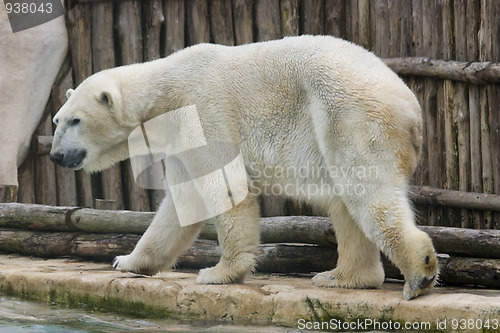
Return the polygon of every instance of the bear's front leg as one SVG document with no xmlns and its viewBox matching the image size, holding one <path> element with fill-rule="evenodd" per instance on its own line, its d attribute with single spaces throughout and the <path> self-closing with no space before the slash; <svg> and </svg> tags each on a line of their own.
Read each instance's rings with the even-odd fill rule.
<svg viewBox="0 0 500 333">
<path fill-rule="evenodd" d="M 170 269 L 175 263 L 178 257 L 189 248 L 197 237 L 202 227 L 203 223 L 198 223 L 183 227 L 180 225 L 171 196 L 167 195 L 158 210 L 157 214 L 131 254 L 122 256 L 117 256 L 113 262 L 113 267 L 117 270 L 121 271 L 147 275 L 152 275 Z"/>
<path fill-rule="evenodd" d="M 369 239 L 376 243 L 378 248 L 399 268 L 405 277 L 404 298 L 409 300 L 421 295 L 427 294 L 433 287 L 437 280 L 439 272 L 437 256 L 431 240 L 427 234 L 416 227 L 412 210 L 408 198 L 404 191 L 388 186 L 384 188 L 378 188 L 368 195 L 357 197 L 353 196 L 344 198 L 349 212 Z"/>
<path fill-rule="evenodd" d="M 224 284 L 242 282 L 249 273 L 254 269 L 256 262 L 256 256 L 259 243 L 259 210 L 256 198 L 254 194 L 248 194 L 246 198 L 234 208 L 227 212 L 218 216 L 216 221 L 217 225 L 218 238 L 222 253 L 221 259 L 217 265 L 213 267 L 200 270 L 197 282 L 201 284 Z"/>
</svg>

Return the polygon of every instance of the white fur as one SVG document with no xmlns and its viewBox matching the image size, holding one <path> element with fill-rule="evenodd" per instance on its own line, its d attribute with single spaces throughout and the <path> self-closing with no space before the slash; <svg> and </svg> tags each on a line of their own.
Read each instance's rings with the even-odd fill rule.
<svg viewBox="0 0 500 333">
<path fill-rule="evenodd" d="M 286 195 L 318 207 L 330 214 L 338 238 L 339 258 L 337 269 L 317 275 L 312 282 L 318 286 L 358 288 L 379 287 L 384 278 L 378 251 L 384 252 L 402 271 L 406 279 L 405 298 L 409 299 L 429 290 L 434 284 L 420 286 L 422 281 L 431 281 L 437 273 L 437 261 L 430 238 L 417 229 L 407 196 L 407 184 L 419 160 L 421 141 L 421 111 L 415 96 L 397 76 L 372 54 L 357 46 L 333 37 L 304 36 L 234 47 L 202 44 L 180 51 L 165 59 L 103 71 L 89 78 L 78 87 L 55 118 L 58 122 L 53 151 L 77 148 L 89 152 L 81 167 L 89 171 L 101 170 L 127 157 L 126 138 L 133 128 L 158 115 L 188 105 L 196 105 L 207 141 L 233 142 L 241 148 L 248 174 L 250 194 L 241 204 L 217 218 L 218 234 L 223 254 L 220 263 L 212 268 L 200 271 L 199 283 L 228 283 L 240 281 L 254 268 L 258 239 L 258 208 L 255 194 L 280 189 Z M 170 267 L 181 252 L 190 246 L 200 228 L 200 224 L 181 228 L 171 201 L 166 198 L 153 223 L 130 255 L 115 258 L 115 267 L 119 270 L 153 274 Z M 103 91 L 112 97 L 111 106 L 98 101 Z M 66 124 L 72 116 L 82 120 L 75 129 Z"/>
</svg>

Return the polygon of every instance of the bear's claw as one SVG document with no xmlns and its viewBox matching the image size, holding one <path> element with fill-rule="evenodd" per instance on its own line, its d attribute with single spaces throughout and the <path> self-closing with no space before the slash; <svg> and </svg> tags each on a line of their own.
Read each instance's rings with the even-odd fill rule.
<svg viewBox="0 0 500 333">
<path fill-rule="evenodd" d="M 428 294 L 432 290 L 437 279 L 437 274 L 435 274 L 430 278 L 426 276 L 412 279 L 411 281 L 407 281 L 404 286 L 404 299 L 408 301 L 422 295 Z"/>
</svg>

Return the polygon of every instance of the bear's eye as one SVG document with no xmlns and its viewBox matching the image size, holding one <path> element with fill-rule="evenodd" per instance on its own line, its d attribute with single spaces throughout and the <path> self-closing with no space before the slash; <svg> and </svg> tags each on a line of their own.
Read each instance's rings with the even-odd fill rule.
<svg viewBox="0 0 500 333">
<path fill-rule="evenodd" d="M 70 126 L 74 126 L 80 123 L 80 119 L 78 118 L 72 118 L 68 120 L 68 125 Z"/>
<path fill-rule="evenodd" d="M 429 260 L 430 260 L 429 256 L 426 256 L 425 259 L 425 264 L 428 265 L 429 264 Z"/>
</svg>

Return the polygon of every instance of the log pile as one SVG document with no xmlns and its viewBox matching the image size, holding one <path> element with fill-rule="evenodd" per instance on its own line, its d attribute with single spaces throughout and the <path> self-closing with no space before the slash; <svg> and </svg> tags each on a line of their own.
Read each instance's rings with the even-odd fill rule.
<svg viewBox="0 0 500 333">
<path fill-rule="evenodd" d="M 57 207 L 27 204 L 3 203 L 0 206 L 0 251 L 45 257 L 75 256 L 87 259 L 112 261 L 114 256 L 129 253 L 133 248 L 154 217 L 154 213 L 102 210 L 71 207 Z M 336 263 L 336 240 L 328 218 L 318 217 L 295 216 L 262 218 L 261 223 L 262 244 L 260 250 L 258 271 L 278 273 L 311 273 L 332 269 Z M 493 288 L 500 288 L 500 230 L 480 230 L 455 228 L 420 226 L 432 239 L 439 256 L 441 270 L 440 279 L 441 283 L 449 285 L 478 285 Z M 202 230 L 200 238 L 190 250 L 179 259 L 179 267 L 188 268 L 204 268 L 216 264 L 220 256 L 220 251 L 216 241 L 217 237 L 214 224 L 207 221 Z M 384 259 L 385 275 L 390 278 L 401 278 L 400 271 Z"/>
</svg>

